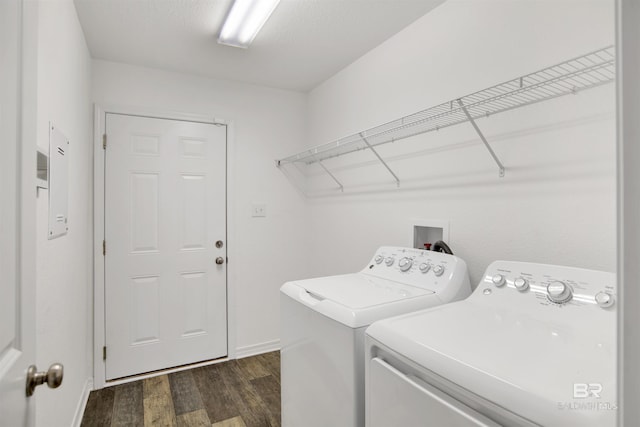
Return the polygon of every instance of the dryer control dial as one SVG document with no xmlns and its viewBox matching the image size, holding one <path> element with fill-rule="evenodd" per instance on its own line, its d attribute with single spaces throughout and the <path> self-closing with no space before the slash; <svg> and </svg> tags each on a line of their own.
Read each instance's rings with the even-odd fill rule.
<svg viewBox="0 0 640 427">
<path fill-rule="evenodd" d="M 385 263 L 388 267 L 389 266 L 393 265 L 394 261 L 394 258 L 390 257 L 388 257 L 385 259 Z"/>
<path fill-rule="evenodd" d="M 572 299 L 572 291 L 570 287 L 564 283 L 560 281 L 553 281 L 547 285 L 547 295 L 550 301 L 555 303 L 560 304 L 567 302 Z"/>
<path fill-rule="evenodd" d="M 504 285 L 506 283 L 505 278 L 504 276 L 500 274 L 495 274 L 491 279 L 492 282 L 495 286 L 500 287 Z"/>
<path fill-rule="evenodd" d="M 381 255 L 377 255 L 375 258 L 376 265 L 377 264 L 381 264 L 384 259 L 385 258 Z"/>
<path fill-rule="evenodd" d="M 595 300 L 598 305 L 599 306 L 603 308 L 611 307 L 614 303 L 614 297 L 610 294 L 606 292 L 598 292 L 595 296 Z"/>
<path fill-rule="evenodd" d="M 413 261 L 412 259 L 407 257 L 404 257 L 399 260 L 399 264 L 398 264 L 401 271 L 408 271 L 411 267 L 413 263 Z"/>
<path fill-rule="evenodd" d="M 445 269 L 445 267 L 441 265 L 437 265 L 433 267 L 433 272 L 436 276 L 440 276 L 444 273 Z"/>
<path fill-rule="evenodd" d="M 431 268 L 430 264 L 426 263 L 421 263 L 419 266 L 419 270 L 423 273 L 427 273 L 430 269 Z"/>
</svg>

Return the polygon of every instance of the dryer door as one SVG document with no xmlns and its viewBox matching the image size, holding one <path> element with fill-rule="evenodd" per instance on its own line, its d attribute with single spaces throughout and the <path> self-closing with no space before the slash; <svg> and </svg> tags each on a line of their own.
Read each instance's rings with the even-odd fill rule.
<svg viewBox="0 0 640 427">
<path fill-rule="evenodd" d="M 366 427 L 410 426 L 439 427 L 443 426 L 454 427 L 499 427 L 499 425 L 418 378 L 406 375 L 379 358 L 373 358 L 370 362 L 367 406 L 366 411 Z"/>
</svg>

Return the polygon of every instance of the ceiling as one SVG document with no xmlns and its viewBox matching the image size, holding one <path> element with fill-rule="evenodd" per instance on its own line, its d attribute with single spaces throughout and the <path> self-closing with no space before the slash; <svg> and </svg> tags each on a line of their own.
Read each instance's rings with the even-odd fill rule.
<svg viewBox="0 0 640 427">
<path fill-rule="evenodd" d="M 241 49 L 217 44 L 217 36 L 224 18 L 231 4 L 232 0 L 74 0 L 92 58 L 126 63 L 271 87 L 301 91 L 310 90 L 444 1 L 440 0 L 282 0 L 249 48 Z"/>
</svg>

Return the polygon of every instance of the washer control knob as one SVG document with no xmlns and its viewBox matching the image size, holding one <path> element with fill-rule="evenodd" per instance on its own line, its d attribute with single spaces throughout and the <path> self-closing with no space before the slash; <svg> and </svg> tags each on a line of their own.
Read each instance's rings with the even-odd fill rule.
<svg viewBox="0 0 640 427">
<path fill-rule="evenodd" d="M 560 281 L 553 281 L 547 285 L 547 295 L 550 301 L 555 303 L 560 304 L 567 302 L 572 299 L 572 291 L 570 287 L 564 283 Z"/>
<path fill-rule="evenodd" d="M 522 292 L 526 291 L 529 287 L 529 284 L 527 280 L 521 277 L 519 277 L 514 280 L 514 285 L 516 289 Z"/>
<path fill-rule="evenodd" d="M 500 287 L 504 285 L 505 283 L 505 278 L 504 276 L 500 274 L 495 274 L 491 279 L 492 282 L 495 286 Z"/>
<path fill-rule="evenodd" d="M 433 267 L 433 273 L 437 276 L 441 276 L 445 271 L 445 267 L 441 265 L 437 265 Z"/>
<path fill-rule="evenodd" d="M 430 270 L 431 266 L 427 263 L 421 263 L 419 266 L 419 270 L 423 273 L 427 273 Z"/>
<path fill-rule="evenodd" d="M 375 260 L 376 264 L 381 264 L 384 259 L 385 258 L 381 255 L 377 255 L 374 260 Z"/>
<path fill-rule="evenodd" d="M 606 292 L 598 292 L 595 296 L 595 300 L 598 305 L 599 306 L 603 308 L 611 307 L 614 303 L 614 297 L 610 294 Z"/>
<path fill-rule="evenodd" d="M 389 266 L 393 265 L 394 261 L 394 258 L 390 257 L 388 257 L 385 259 L 385 263 L 388 267 Z"/>
<path fill-rule="evenodd" d="M 407 257 L 404 257 L 399 260 L 399 264 L 398 264 L 401 271 L 408 271 L 411 267 L 413 263 L 413 261 L 412 259 Z"/>
</svg>

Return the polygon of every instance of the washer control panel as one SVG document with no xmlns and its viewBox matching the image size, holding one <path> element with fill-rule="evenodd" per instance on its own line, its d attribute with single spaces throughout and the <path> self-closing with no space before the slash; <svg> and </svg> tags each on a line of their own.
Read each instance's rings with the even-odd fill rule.
<svg viewBox="0 0 640 427">
<path fill-rule="evenodd" d="M 418 249 L 398 247 L 381 247 L 376 252 L 369 264 L 362 272 L 374 276 L 427 289 L 435 289 L 447 286 L 455 286 L 451 283 L 465 283 L 469 281 L 466 263 L 456 256 L 443 253 Z"/>
<path fill-rule="evenodd" d="M 615 307 L 616 299 L 616 277 L 613 273 L 569 267 L 552 265 L 506 261 L 496 261 L 488 267 L 482 280 L 474 293 L 474 297 L 495 298 L 500 294 L 502 302 L 507 298 L 510 305 L 529 304 L 533 301 L 538 305 L 559 308 L 573 306 L 591 306 L 606 310 L 610 310 Z"/>
</svg>

